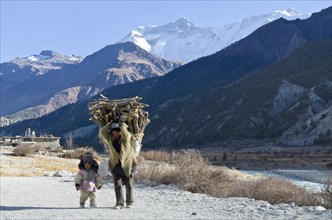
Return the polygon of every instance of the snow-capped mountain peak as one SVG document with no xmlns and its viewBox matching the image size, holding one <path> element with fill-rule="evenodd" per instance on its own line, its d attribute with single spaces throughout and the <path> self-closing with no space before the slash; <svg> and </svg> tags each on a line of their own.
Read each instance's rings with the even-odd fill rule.
<svg viewBox="0 0 332 220">
<path fill-rule="evenodd" d="M 161 57 L 167 60 L 175 60 L 185 62 L 191 61 L 200 57 L 212 54 L 243 38 L 247 36 L 260 27 L 266 24 L 282 17 L 288 20 L 292 20 L 298 18 L 303 19 L 308 18 L 311 14 L 302 14 L 294 9 L 281 10 L 277 10 L 271 13 L 256 15 L 245 18 L 239 22 L 235 22 L 218 27 L 206 28 L 200 28 L 188 19 L 184 17 L 178 19 L 174 22 L 172 22 L 162 25 L 158 25 L 140 26 L 132 31 L 119 42 L 130 41 L 156 56 Z"/>
<path fill-rule="evenodd" d="M 130 34 L 127 35 L 127 41 L 129 41 L 135 43 L 136 45 L 149 52 L 151 51 L 151 47 L 149 43 L 147 42 L 142 33 L 145 29 L 145 28 L 141 26 L 135 30 L 132 30 Z"/>
<path fill-rule="evenodd" d="M 47 62 L 52 60 L 53 62 L 56 60 L 66 60 L 66 56 L 60 54 L 51 50 L 43 50 L 37 55 L 31 55 L 27 57 L 21 58 L 16 58 L 15 60 L 22 63 L 22 61 L 26 61 L 28 62 L 24 64 L 29 64 L 29 61 L 33 63 L 34 62 Z"/>
<path fill-rule="evenodd" d="M 301 19 L 305 19 L 311 16 L 311 14 L 307 13 L 308 14 L 303 14 L 299 12 L 293 8 L 289 8 L 291 9 L 281 10 L 277 10 L 273 13 L 268 16 L 268 21 L 273 21 L 282 17 L 288 20 L 293 20 L 298 18 Z"/>
<path fill-rule="evenodd" d="M 168 53 L 172 53 L 168 48 L 173 44 L 177 45 L 181 44 L 181 40 L 178 43 L 178 39 L 182 39 L 195 33 L 199 28 L 193 23 L 186 18 L 182 17 L 173 22 L 168 23 L 163 25 L 158 25 L 140 26 L 133 30 L 119 42 L 124 42 L 129 41 L 134 43 L 142 48 L 158 57 L 161 57 L 166 59 L 173 60 L 186 61 L 186 59 L 182 57 L 173 57 L 172 54 L 168 55 Z"/>
<path fill-rule="evenodd" d="M 196 26 L 196 25 L 185 17 L 181 17 L 183 18 L 180 18 L 174 22 L 174 24 L 181 25 L 185 25 L 191 27 Z"/>
<path fill-rule="evenodd" d="M 189 34 L 192 31 L 197 29 L 198 27 L 192 22 L 186 18 L 184 17 L 178 19 L 174 22 L 171 22 L 167 24 L 163 25 L 157 26 L 159 31 L 162 30 L 166 30 L 166 32 L 174 34 L 178 34 L 184 32 Z"/>
<path fill-rule="evenodd" d="M 60 58 L 64 56 L 60 54 L 51 50 L 44 50 L 42 51 L 41 51 L 39 55 L 50 58 Z"/>
<path fill-rule="evenodd" d="M 27 57 L 20 58 L 20 57 L 16 58 L 10 62 L 14 63 L 22 67 L 29 65 L 50 66 L 59 66 L 63 64 L 73 64 L 80 63 L 83 59 L 82 57 L 73 55 L 63 55 L 54 51 L 50 50 L 44 50 L 39 53 L 39 54 L 35 55 L 31 55 Z"/>
<path fill-rule="evenodd" d="M 297 11 L 293 8 L 289 8 L 291 9 L 283 10 L 276 10 L 275 13 L 279 13 L 284 15 L 287 16 L 300 16 L 301 14 L 301 13 Z"/>
<path fill-rule="evenodd" d="M 8 62 L 1 63 L 2 75 L 1 73 L 2 80 L 8 79 L 10 78 L 10 81 L 14 81 L 21 78 L 28 78 L 43 75 L 51 70 L 55 70 L 62 69 L 64 66 L 72 64 L 76 65 L 76 64 L 80 63 L 83 59 L 82 57 L 73 55 L 63 55 L 54 51 L 50 50 L 43 50 L 38 54 L 32 55 L 25 57 L 18 57 Z"/>
<path fill-rule="evenodd" d="M 35 62 L 39 60 L 34 56 L 30 56 L 26 58 L 28 60 L 32 62 Z"/>
</svg>

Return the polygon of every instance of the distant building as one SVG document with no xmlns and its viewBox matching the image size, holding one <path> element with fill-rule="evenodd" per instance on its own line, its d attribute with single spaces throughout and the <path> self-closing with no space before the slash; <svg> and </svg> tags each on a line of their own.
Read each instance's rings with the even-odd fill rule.
<svg viewBox="0 0 332 220">
<path fill-rule="evenodd" d="M 24 137 L 16 135 L 17 136 L 6 136 L 0 137 L 0 145 L 10 145 L 14 147 L 20 144 L 29 144 L 33 145 L 37 144 L 41 146 L 46 150 L 51 151 L 58 151 L 61 149 L 60 142 L 60 137 L 55 137 L 52 135 L 48 134 L 44 135 L 40 135 L 39 137 L 36 136 L 35 131 L 31 131 L 31 129 L 27 128 L 25 132 L 25 136 Z"/>
</svg>

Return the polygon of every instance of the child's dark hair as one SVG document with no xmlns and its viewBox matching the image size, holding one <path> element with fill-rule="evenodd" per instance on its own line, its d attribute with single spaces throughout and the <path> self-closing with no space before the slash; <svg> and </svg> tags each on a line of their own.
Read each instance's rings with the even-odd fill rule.
<svg viewBox="0 0 332 220">
<path fill-rule="evenodd" d="M 97 162 L 93 159 L 92 153 L 88 152 L 84 154 L 83 154 L 81 158 L 80 162 L 78 166 L 79 169 L 81 170 L 85 169 L 84 166 L 85 163 L 90 163 L 91 165 L 91 169 L 93 169 L 93 170 L 97 175 L 99 167 L 99 166 Z"/>
</svg>

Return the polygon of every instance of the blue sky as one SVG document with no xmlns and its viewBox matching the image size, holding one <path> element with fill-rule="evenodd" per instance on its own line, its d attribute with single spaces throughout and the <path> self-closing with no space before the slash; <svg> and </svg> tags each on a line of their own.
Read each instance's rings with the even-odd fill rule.
<svg viewBox="0 0 332 220">
<path fill-rule="evenodd" d="M 1 0 L 1 45 L 0 62 L 5 62 L 18 57 L 23 57 L 34 54 L 38 54 L 43 50 L 53 50 L 60 53 L 80 55 L 84 57 L 102 48 L 107 45 L 115 43 L 120 40 L 133 29 L 139 26 L 163 24 L 174 21 L 181 17 L 186 17 L 200 27 L 219 26 L 232 22 L 239 21 L 248 16 L 269 13 L 279 9 L 293 8 L 302 13 L 312 13 L 331 6 L 331 1 L 280 1 L 274 0 L 248 1 L 105 1 L 66 1 L 62 0 L 54 1 L 31 1 Z"/>
</svg>

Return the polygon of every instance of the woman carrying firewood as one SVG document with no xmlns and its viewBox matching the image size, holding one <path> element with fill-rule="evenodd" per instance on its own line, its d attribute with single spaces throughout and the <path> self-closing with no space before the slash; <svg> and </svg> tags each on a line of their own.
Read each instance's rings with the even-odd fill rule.
<svg viewBox="0 0 332 220">
<path fill-rule="evenodd" d="M 128 129 L 128 125 L 126 124 L 127 118 L 124 114 L 118 119 L 118 121 L 114 120 L 108 123 L 104 126 L 100 128 L 100 134 L 106 141 L 108 145 L 109 149 L 110 156 L 109 161 L 109 168 L 111 171 L 113 177 L 114 187 L 116 198 L 116 204 L 113 209 L 130 208 L 133 206 L 133 188 L 132 171 L 136 164 L 136 158 L 134 154 L 134 151 L 130 143 L 132 135 Z M 126 201 L 124 201 L 124 197 L 122 189 L 123 184 L 126 189 Z"/>
</svg>

